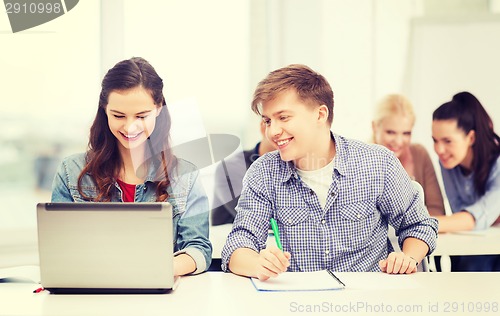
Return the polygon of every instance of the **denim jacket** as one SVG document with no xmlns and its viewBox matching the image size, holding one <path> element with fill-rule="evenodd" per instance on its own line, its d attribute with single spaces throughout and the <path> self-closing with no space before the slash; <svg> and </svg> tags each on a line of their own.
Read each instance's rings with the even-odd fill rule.
<svg viewBox="0 0 500 316">
<path fill-rule="evenodd" d="M 176 255 L 185 253 L 192 257 L 196 264 L 195 274 L 203 272 L 208 269 L 211 262 L 212 247 L 208 237 L 209 223 L 209 213 L 208 200 L 198 176 L 199 172 L 194 165 L 179 158 L 173 173 L 170 177 L 171 184 L 168 189 L 169 195 L 167 201 L 172 205 L 173 217 L 174 249 Z M 52 202 L 85 202 L 78 190 L 78 178 L 86 163 L 86 153 L 80 153 L 65 158 L 60 165 L 55 176 L 52 188 Z M 157 168 L 154 163 L 149 167 L 145 183 L 136 185 L 135 202 L 156 202 L 156 186 L 154 180 Z M 88 197 L 97 197 L 97 191 L 94 179 L 87 173 L 82 180 L 82 190 Z M 112 202 L 122 202 L 122 191 L 119 185 L 115 183 L 116 190 L 112 198 Z"/>
</svg>

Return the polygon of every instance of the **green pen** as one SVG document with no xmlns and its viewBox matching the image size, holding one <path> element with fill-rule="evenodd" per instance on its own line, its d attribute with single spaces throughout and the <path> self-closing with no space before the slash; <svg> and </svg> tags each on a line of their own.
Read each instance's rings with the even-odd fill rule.
<svg viewBox="0 0 500 316">
<path fill-rule="evenodd" d="M 270 221 L 271 226 L 275 239 L 277 246 L 280 250 L 283 250 L 280 240 L 280 236 L 278 226 L 276 220 L 273 218 L 271 218 Z"/>
</svg>

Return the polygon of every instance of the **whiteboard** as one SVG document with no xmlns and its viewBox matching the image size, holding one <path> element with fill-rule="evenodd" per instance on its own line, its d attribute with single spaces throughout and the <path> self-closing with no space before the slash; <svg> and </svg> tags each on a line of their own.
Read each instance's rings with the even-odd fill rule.
<svg viewBox="0 0 500 316">
<path fill-rule="evenodd" d="M 413 132 L 413 141 L 423 144 L 429 151 L 433 160 L 437 160 L 432 147 L 431 129 L 432 113 L 437 107 L 451 99 L 453 95 L 461 91 L 468 91 L 475 95 L 483 105 L 493 120 L 498 135 L 500 128 L 500 15 L 488 15 L 471 18 L 441 20 L 431 19 L 415 19 L 412 24 L 412 32 L 406 74 L 405 91 L 414 105 L 417 119 Z"/>
<path fill-rule="evenodd" d="M 429 152 L 435 168 L 445 201 L 445 210 L 449 214 L 450 208 L 446 198 L 437 156 L 434 151 L 432 137 L 432 114 L 435 109 L 452 98 L 454 94 L 463 91 L 468 91 L 475 95 L 483 105 L 493 121 L 497 135 L 500 131 L 500 15 L 488 15 L 474 17 L 443 20 L 419 18 L 412 22 L 408 59 L 405 74 L 404 91 L 414 105 L 416 120 L 412 135 L 412 141 L 423 145 Z"/>
</svg>

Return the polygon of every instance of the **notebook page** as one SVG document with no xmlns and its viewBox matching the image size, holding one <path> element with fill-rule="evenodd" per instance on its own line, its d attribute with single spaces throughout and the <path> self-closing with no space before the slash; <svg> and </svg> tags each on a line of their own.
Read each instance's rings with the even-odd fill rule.
<svg viewBox="0 0 500 316">
<path fill-rule="evenodd" d="M 319 270 L 321 271 L 307 272 L 284 272 L 275 278 L 271 278 L 265 281 L 260 281 L 259 279 L 251 278 L 251 281 L 258 291 L 315 291 L 336 290 L 343 289 L 345 286 L 338 281 L 326 270 Z"/>
</svg>

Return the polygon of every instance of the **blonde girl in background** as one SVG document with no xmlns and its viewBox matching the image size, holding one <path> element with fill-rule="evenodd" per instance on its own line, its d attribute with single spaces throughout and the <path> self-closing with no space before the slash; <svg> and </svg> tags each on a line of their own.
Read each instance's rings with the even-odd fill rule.
<svg viewBox="0 0 500 316">
<path fill-rule="evenodd" d="M 373 142 L 377 144 L 385 146 L 395 154 L 410 177 L 421 185 L 424 191 L 425 204 L 429 213 L 431 216 L 444 215 L 444 207 L 442 194 L 437 179 L 434 167 L 427 151 L 421 144 L 411 144 L 412 130 L 415 123 L 415 116 L 411 102 L 405 96 L 397 94 L 389 94 L 381 99 L 377 106 L 372 124 L 373 134 Z"/>
</svg>

